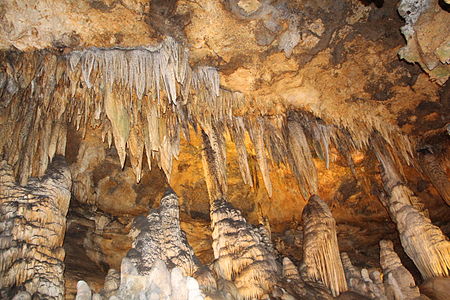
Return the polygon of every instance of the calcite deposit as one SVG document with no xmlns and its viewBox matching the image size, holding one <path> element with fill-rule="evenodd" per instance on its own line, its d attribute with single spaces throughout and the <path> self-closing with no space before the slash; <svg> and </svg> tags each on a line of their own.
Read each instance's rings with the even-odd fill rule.
<svg viewBox="0 0 450 300">
<path fill-rule="evenodd" d="M 31 178 L 26 186 L 16 185 L 11 167 L 5 161 L 1 161 L 0 172 L 0 183 L 1 187 L 0 194 L 0 275 L 1 279 L 0 290 L 2 298 L 12 298 L 17 292 L 16 288 L 23 288 L 30 294 L 49 299 L 64 299 L 64 259 L 65 253 L 62 247 L 66 226 L 66 215 L 68 210 L 70 197 L 71 176 L 63 157 L 55 156 L 43 178 Z"/>
<path fill-rule="evenodd" d="M 345 292 L 348 288 L 340 255 L 337 241 L 336 230 L 336 223 L 326 203 L 315 194 L 309 200 L 303 211 L 302 217 L 304 225 L 304 237 L 303 248 L 304 256 L 303 260 L 305 277 L 312 281 L 319 281 L 329 288 L 334 296 L 338 296 L 341 292 Z"/>
<path fill-rule="evenodd" d="M 380 263 L 383 270 L 384 280 L 386 288 L 386 293 L 390 299 L 419 299 L 420 293 L 411 274 L 402 264 L 399 257 L 394 251 L 392 242 L 387 240 L 382 240 L 380 243 Z"/>
<path fill-rule="evenodd" d="M 213 268 L 218 276 L 235 284 L 240 299 L 250 299 L 269 294 L 276 280 L 279 270 L 273 254 L 264 242 L 264 238 L 257 229 L 247 222 L 240 212 L 233 207 L 225 199 L 218 199 L 211 203 L 211 212 L 213 247 L 215 260 Z"/>
<path fill-rule="evenodd" d="M 3 0 L 0 6 L 0 211 L 0 298 L 99 299 L 175 298 L 248 299 L 399 299 L 441 295 L 450 273 L 450 234 L 449 179 L 450 161 L 449 6 L 448 0 L 220 0 L 33 0 L 27 1 Z"/>
</svg>

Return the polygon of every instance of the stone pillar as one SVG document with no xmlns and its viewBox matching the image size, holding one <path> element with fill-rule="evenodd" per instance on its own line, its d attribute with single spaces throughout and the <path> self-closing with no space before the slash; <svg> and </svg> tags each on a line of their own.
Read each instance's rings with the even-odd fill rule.
<svg viewBox="0 0 450 300">
<path fill-rule="evenodd" d="M 64 282 L 63 278 L 65 253 L 62 247 L 63 243 L 66 225 L 66 216 L 70 200 L 71 176 L 63 157 L 55 156 L 46 173 L 42 178 L 30 178 L 26 187 L 16 184 L 11 167 L 4 161 L 0 163 L 0 289 L 7 293 L 15 293 L 9 289 L 14 286 L 22 287 L 31 294 L 35 294 L 45 299 L 64 299 Z"/>
</svg>

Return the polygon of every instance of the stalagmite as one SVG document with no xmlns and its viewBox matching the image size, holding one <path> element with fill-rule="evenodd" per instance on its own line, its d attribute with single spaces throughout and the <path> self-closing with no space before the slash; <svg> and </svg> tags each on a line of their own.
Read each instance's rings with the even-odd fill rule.
<svg viewBox="0 0 450 300">
<path fill-rule="evenodd" d="M 388 195 L 382 202 L 386 205 L 393 220 L 396 224 L 400 237 L 401 243 L 406 253 L 413 261 L 419 270 L 423 278 L 427 279 L 435 277 L 448 277 L 450 273 L 450 242 L 438 227 L 432 224 L 426 213 L 422 212 L 423 208 L 417 204 L 421 202 L 408 187 L 401 181 L 400 176 L 396 171 L 392 156 L 378 149 L 376 153 L 383 167 L 383 178 L 385 189 Z"/>
<path fill-rule="evenodd" d="M 218 276 L 235 284 L 241 299 L 252 299 L 263 295 L 269 293 L 277 277 L 278 269 L 273 254 L 268 251 L 263 242 L 263 238 L 259 232 L 249 224 L 246 221 L 238 210 L 233 207 L 225 199 L 218 199 L 211 203 L 211 220 L 214 256 L 215 257 L 214 268 Z"/>
<path fill-rule="evenodd" d="M 302 278 L 296 266 L 292 262 L 288 257 L 284 257 L 282 262 L 283 266 L 282 273 L 282 278 L 281 282 L 282 286 L 290 292 L 291 296 L 297 297 L 301 299 L 311 299 L 324 300 L 333 298 L 329 293 L 326 287 L 320 283 L 312 282 L 305 282 Z"/>
<path fill-rule="evenodd" d="M 161 200 L 159 208 L 151 211 L 146 217 L 139 217 L 135 219 L 133 228 L 130 234 L 135 238 L 132 244 L 132 248 L 127 255 L 130 261 L 136 268 L 139 275 L 149 275 L 155 262 L 160 259 L 166 264 L 168 268 L 179 267 L 183 272 L 185 276 L 193 276 L 197 278 L 203 289 L 215 289 L 215 281 L 210 271 L 206 267 L 201 265 L 187 241 L 185 234 L 180 228 L 180 224 L 178 202 L 178 198 L 172 190 L 168 190 Z"/>
<path fill-rule="evenodd" d="M 120 273 L 114 269 L 109 269 L 107 274 L 105 278 L 104 286 L 101 292 L 102 295 L 108 299 L 111 296 L 119 289 L 120 285 Z"/>
<path fill-rule="evenodd" d="M 179 300 L 202 300 L 204 297 L 197 282 L 194 278 L 188 276 L 184 276 L 182 270 L 176 267 L 169 271 L 165 263 L 159 259 L 155 260 L 153 265 L 149 270 L 148 274 L 144 275 L 140 274 L 129 258 L 125 257 L 122 261 L 120 279 L 120 285 L 115 290 L 108 294 L 103 293 L 99 294 L 92 294 L 90 289 L 86 282 L 82 281 L 78 281 L 76 300 L 98 300 L 102 299 L 117 300 L 131 300 L 154 299 Z M 107 289 L 105 281 L 105 286 L 102 291 Z"/>
<path fill-rule="evenodd" d="M 418 288 L 415 283 L 414 279 L 410 273 L 402 264 L 398 256 L 393 249 L 393 243 L 388 240 L 382 240 L 380 243 L 380 263 L 383 270 L 384 280 L 386 287 L 386 293 L 389 299 L 401 300 L 404 299 L 419 299 L 420 293 Z"/>
<path fill-rule="evenodd" d="M 84 281 L 78 281 L 77 286 L 77 293 L 75 299 L 76 300 L 91 300 L 92 298 L 92 292 L 88 284 Z"/>
<path fill-rule="evenodd" d="M 347 286 L 338 246 L 336 232 L 336 224 L 330 210 L 324 201 L 320 199 L 317 195 L 313 195 L 309 200 L 307 204 L 303 209 L 302 218 L 304 226 L 304 241 L 303 245 L 305 272 L 306 277 L 312 281 L 319 281 L 326 285 L 331 291 L 333 296 L 337 296 L 342 292 L 347 291 Z"/>
<path fill-rule="evenodd" d="M 352 263 L 347 253 L 345 252 L 341 252 L 341 258 L 344 269 L 346 279 L 349 290 L 360 294 L 372 299 L 386 299 L 386 297 L 377 285 L 372 282 L 366 269 L 359 271 Z"/>
<path fill-rule="evenodd" d="M 64 281 L 63 277 L 65 252 L 62 247 L 66 225 L 66 217 L 70 198 L 71 176 L 63 157 L 55 156 L 44 177 L 40 178 L 30 178 L 26 186 L 20 186 L 16 184 L 11 167 L 3 160 L 0 166 L 0 260 L 0 289 L 7 290 L 15 286 L 22 286 L 30 293 L 48 299 L 63 299 L 64 293 Z"/>
</svg>

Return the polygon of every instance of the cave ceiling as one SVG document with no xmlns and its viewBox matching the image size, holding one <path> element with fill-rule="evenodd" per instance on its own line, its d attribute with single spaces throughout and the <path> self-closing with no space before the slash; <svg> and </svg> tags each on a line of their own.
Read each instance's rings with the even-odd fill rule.
<svg viewBox="0 0 450 300">
<path fill-rule="evenodd" d="M 316 193 L 326 201 L 336 219 L 339 245 L 358 264 L 378 264 L 378 241 L 386 235 L 396 240 L 395 227 L 379 199 L 384 195 L 379 164 L 386 168 L 383 157 L 388 156 L 399 175 L 422 200 L 431 217 L 447 234 L 450 230 L 449 136 L 450 128 L 450 15 L 447 1 L 271 0 L 79 0 L 37 0 L 23 1 L 5 0 L 0 3 L 0 156 L 10 164 L 18 184 L 27 185 L 29 178 L 43 176 L 53 157 L 60 154 L 66 157 L 72 176 L 72 197 L 69 218 L 80 218 L 97 228 L 109 224 L 118 228 L 107 234 L 120 236 L 118 243 L 106 242 L 103 232 L 88 232 L 84 247 L 94 262 L 117 267 L 122 257 L 107 254 L 127 251 L 129 242 L 125 237 L 131 219 L 156 206 L 165 188 L 171 186 L 180 198 L 182 226 L 192 241 L 194 252 L 205 262 L 212 256 L 209 241 L 209 199 L 227 198 L 252 223 L 269 222 L 277 242 L 275 246 L 289 253 L 283 233 L 290 230 L 294 237 L 307 199 Z"/>
</svg>

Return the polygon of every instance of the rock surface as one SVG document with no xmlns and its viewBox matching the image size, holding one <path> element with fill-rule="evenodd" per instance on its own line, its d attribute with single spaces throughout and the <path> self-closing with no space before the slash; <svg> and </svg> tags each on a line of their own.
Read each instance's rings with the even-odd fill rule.
<svg viewBox="0 0 450 300">
<path fill-rule="evenodd" d="M 17 291 L 15 288 L 21 287 L 34 296 L 49 299 L 64 299 L 64 259 L 65 253 L 62 247 L 66 226 L 66 215 L 68 210 L 70 197 L 71 177 L 69 170 L 63 157 L 55 156 L 43 178 L 31 178 L 26 186 L 21 186 L 16 184 L 11 167 L 3 160 L 0 166 L 0 213 L 0 275 L 1 279 L 0 288 L 2 298 L 12 298 Z"/>
</svg>

